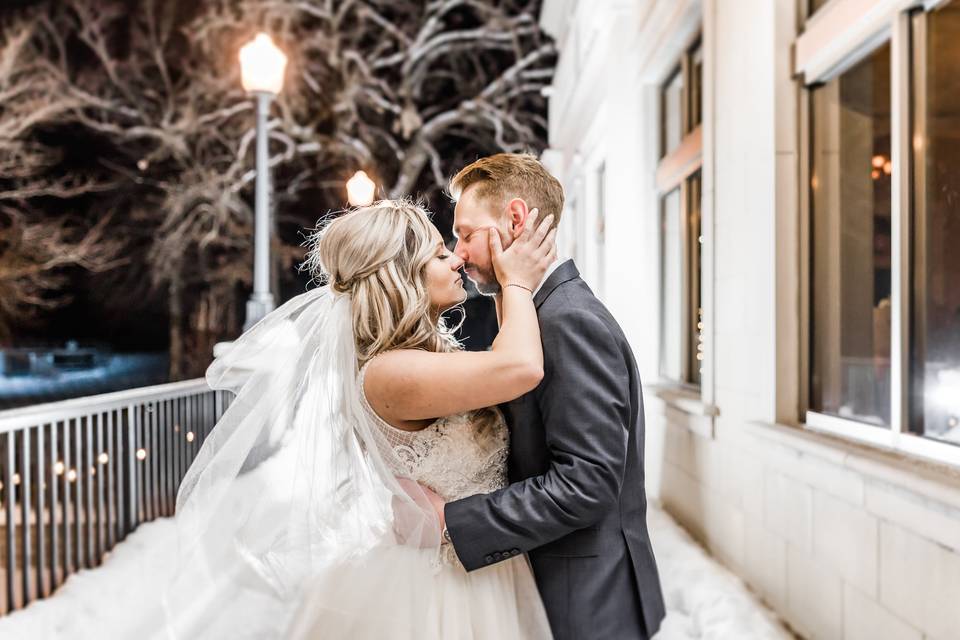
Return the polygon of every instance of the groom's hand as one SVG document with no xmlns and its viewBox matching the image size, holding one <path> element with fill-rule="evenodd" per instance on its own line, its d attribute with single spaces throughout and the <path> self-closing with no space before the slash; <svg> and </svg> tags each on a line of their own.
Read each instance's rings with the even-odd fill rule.
<svg viewBox="0 0 960 640">
<path fill-rule="evenodd" d="M 426 497 L 427 497 L 437 514 L 440 530 L 442 531 L 445 526 L 445 518 L 444 514 L 445 500 L 429 488 L 423 485 L 420 485 Z"/>
<path fill-rule="evenodd" d="M 414 502 L 422 505 L 422 496 L 427 499 L 437 515 L 441 532 L 445 524 L 444 511 L 445 503 L 444 499 L 427 486 L 420 484 L 409 478 L 397 478 L 398 483 L 404 491 Z"/>
</svg>

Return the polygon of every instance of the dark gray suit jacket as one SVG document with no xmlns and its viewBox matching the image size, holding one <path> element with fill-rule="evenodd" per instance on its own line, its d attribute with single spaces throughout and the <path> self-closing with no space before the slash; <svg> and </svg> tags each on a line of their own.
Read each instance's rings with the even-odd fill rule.
<svg viewBox="0 0 960 640">
<path fill-rule="evenodd" d="M 471 571 L 527 552 L 556 639 L 642 639 L 654 636 L 665 613 L 657 569 L 647 530 L 644 482 L 644 420 L 640 381 L 633 354 L 619 325 L 583 281 L 572 261 L 565 261 L 551 274 L 535 297 L 544 352 L 544 379 L 535 390 L 502 407 L 510 426 L 509 487 L 446 504 L 445 519 L 455 549 L 464 566 Z"/>
</svg>

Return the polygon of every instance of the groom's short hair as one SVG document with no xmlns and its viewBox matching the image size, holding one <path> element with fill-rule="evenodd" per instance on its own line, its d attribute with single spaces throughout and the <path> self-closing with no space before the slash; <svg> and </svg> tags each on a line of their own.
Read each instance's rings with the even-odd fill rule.
<svg viewBox="0 0 960 640">
<path fill-rule="evenodd" d="M 492 200 L 503 207 L 511 198 L 520 197 L 526 202 L 529 208 L 539 208 L 541 221 L 547 215 L 554 215 L 554 227 L 559 223 L 564 202 L 563 188 L 558 180 L 546 170 L 537 158 L 531 154 L 509 153 L 501 153 L 481 158 L 460 170 L 449 182 L 449 193 L 456 202 L 470 186 L 477 185 L 476 194 L 479 199 Z"/>
</svg>

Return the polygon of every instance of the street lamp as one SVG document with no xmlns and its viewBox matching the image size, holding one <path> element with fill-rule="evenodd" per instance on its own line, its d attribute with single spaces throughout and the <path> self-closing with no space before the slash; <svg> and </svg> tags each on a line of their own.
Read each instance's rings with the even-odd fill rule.
<svg viewBox="0 0 960 640">
<path fill-rule="evenodd" d="M 266 33 L 260 33 L 253 40 L 242 47 L 239 53 L 243 88 L 256 99 L 256 158 L 254 255 L 254 288 L 247 305 L 244 330 L 249 329 L 275 307 L 270 285 L 270 246 L 271 232 L 270 197 L 271 185 L 269 164 L 267 123 L 270 103 L 282 88 L 287 58 Z"/>
<path fill-rule="evenodd" d="M 373 202 L 375 190 L 375 184 L 364 171 L 358 170 L 346 183 L 349 204 L 353 206 L 366 206 Z"/>
</svg>

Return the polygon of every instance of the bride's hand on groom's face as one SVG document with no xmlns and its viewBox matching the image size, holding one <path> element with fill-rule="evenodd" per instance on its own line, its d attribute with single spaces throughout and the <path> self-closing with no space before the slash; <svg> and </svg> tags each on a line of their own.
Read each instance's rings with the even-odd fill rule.
<svg viewBox="0 0 960 640">
<path fill-rule="evenodd" d="M 556 247 L 555 243 L 556 229 L 552 227 L 554 216 L 550 215 L 538 223 L 539 210 L 535 208 L 530 210 L 522 232 L 507 249 L 503 249 L 500 235 L 496 228 L 490 228 L 489 236 L 491 260 L 499 283 L 504 287 L 510 284 L 518 284 L 532 291 L 538 286 L 548 267 L 556 259 Z"/>
</svg>

